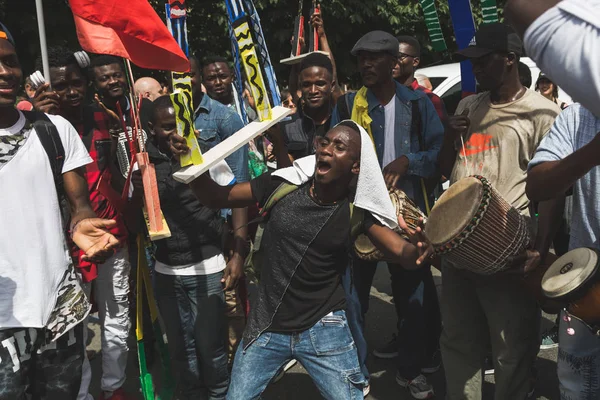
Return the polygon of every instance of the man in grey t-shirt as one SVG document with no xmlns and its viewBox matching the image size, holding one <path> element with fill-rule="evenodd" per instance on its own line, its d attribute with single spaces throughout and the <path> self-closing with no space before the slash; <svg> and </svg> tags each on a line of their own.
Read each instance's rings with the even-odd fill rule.
<svg viewBox="0 0 600 400">
<path fill-rule="evenodd" d="M 600 134 L 600 119 L 579 104 L 574 104 L 561 113 L 548 134 L 542 141 L 529 165 L 527 181 L 527 194 L 530 199 L 539 201 L 562 196 L 573 186 L 573 206 L 569 250 L 582 247 L 590 247 L 600 250 Z M 600 369 L 600 338 L 588 326 L 573 317 L 569 325 L 564 318 L 560 318 L 559 335 L 559 353 L 563 355 L 558 357 L 558 370 L 561 398 L 577 399 L 600 398 L 600 384 L 595 373 L 586 373 Z M 575 328 L 575 334 L 569 336 L 566 332 L 569 327 Z M 574 363 L 579 363 L 575 368 Z"/>
</svg>

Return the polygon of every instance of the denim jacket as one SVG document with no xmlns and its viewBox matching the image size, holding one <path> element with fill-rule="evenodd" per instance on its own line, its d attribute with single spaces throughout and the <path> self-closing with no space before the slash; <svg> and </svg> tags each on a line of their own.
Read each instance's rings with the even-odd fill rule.
<svg viewBox="0 0 600 400">
<path fill-rule="evenodd" d="M 444 128 L 434 106 L 424 93 L 412 90 L 396 82 L 395 144 L 396 159 L 404 155 L 409 159 L 408 176 L 398 183 L 398 188 L 402 190 L 424 210 L 425 206 L 421 188 L 420 179 L 433 177 L 440 171 L 437 159 L 443 140 Z M 381 166 L 385 143 L 385 119 L 384 106 L 380 104 L 374 94 L 368 89 L 367 94 L 367 100 L 369 108 L 369 115 L 372 120 L 371 127 L 377 155 Z M 412 108 L 411 101 L 418 100 L 421 117 L 421 124 L 422 134 L 425 150 L 420 152 L 418 136 L 411 134 Z M 339 107 L 345 107 L 345 101 L 339 100 L 332 116 L 332 127 L 340 121 Z M 349 93 L 348 102 L 351 111 L 354 103 L 355 93 Z"/>
<path fill-rule="evenodd" d="M 200 133 L 199 143 L 203 151 L 212 148 L 238 131 L 244 126 L 238 114 L 230 108 L 212 99 L 207 94 L 203 95 L 200 105 L 196 109 L 194 116 L 194 123 L 195 127 Z M 234 174 L 237 182 L 245 182 L 249 180 L 248 161 L 248 146 L 246 145 L 236 151 L 225 159 Z"/>
</svg>

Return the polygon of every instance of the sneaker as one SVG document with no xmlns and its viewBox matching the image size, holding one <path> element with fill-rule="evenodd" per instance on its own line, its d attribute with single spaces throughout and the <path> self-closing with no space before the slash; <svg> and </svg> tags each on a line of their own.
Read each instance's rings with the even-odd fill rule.
<svg viewBox="0 0 600 400">
<path fill-rule="evenodd" d="M 128 394 L 121 388 L 120 388 L 115 391 L 114 391 L 110 397 L 106 397 L 106 392 L 103 392 L 100 397 L 100 400 L 134 400 L 138 398 L 136 397 Z"/>
<path fill-rule="evenodd" d="M 287 371 L 297 364 L 297 360 L 293 359 L 292 359 L 283 367 L 284 371 Z"/>
<path fill-rule="evenodd" d="M 535 387 L 536 386 L 532 387 L 530 391 L 526 394 L 526 399 L 533 399 L 535 394 Z"/>
<path fill-rule="evenodd" d="M 552 328 L 546 331 L 542 335 L 542 339 L 541 341 L 540 350 L 552 349 L 558 347 L 558 326 L 553 326 Z"/>
<path fill-rule="evenodd" d="M 487 375 L 493 375 L 495 372 L 494 365 L 491 357 L 486 357 L 484 363 L 484 374 Z"/>
<path fill-rule="evenodd" d="M 425 376 L 420 375 L 415 378 L 411 380 L 406 379 L 401 376 L 397 372 L 396 377 L 397 383 L 401 386 L 409 389 L 411 394 L 413 398 L 418 399 L 429 399 L 434 397 L 434 393 L 433 388 L 426 380 Z"/>
<path fill-rule="evenodd" d="M 436 372 L 440 369 L 442 363 L 440 350 L 438 349 L 433 355 L 428 365 L 424 366 L 421 370 L 421 373 L 426 374 L 432 374 Z"/>
<path fill-rule="evenodd" d="M 292 359 L 283 366 L 278 372 L 272 380 L 272 383 L 275 383 L 282 379 L 286 371 L 290 369 L 295 365 L 297 364 L 297 360 L 293 359 Z"/>
<path fill-rule="evenodd" d="M 398 339 L 396 335 L 397 334 L 393 334 L 390 342 L 383 347 L 379 349 L 374 350 L 373 353 L 374 356 L 381 359 L 392 359 L 398 357 L 399 353 L 398 352 Z"/>
<path fill-rule="evenodd" d="M 371 384 L 367 383 L 363 386 L 363 397 L 365 398 L 369 395 L 370 391 L 370 385 Z"/>
</svg>

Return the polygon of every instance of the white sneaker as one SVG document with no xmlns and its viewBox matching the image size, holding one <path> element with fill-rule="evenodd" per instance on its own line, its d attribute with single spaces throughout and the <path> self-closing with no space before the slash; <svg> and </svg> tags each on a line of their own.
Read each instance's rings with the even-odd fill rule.
<svg viewBox="0 0 600 400">
<path fill-rule="evenodd" d="M 293 359 L 291 359 L 283 368 L 284 371 L 287 371 L 297 364 L 297 360 Z"/>
<path fill-rule="evenodd" d="M 367 383 L 363 386 L 363 397 L 365 398 L 369 395 L 370 391 L 370 385 L 371 384 Z"/>
<path fill-rule="evenodd" d="M 411 394 L 413 398 L 418 399 L 429 399 L 434 397 L 434 393 L 433 388 L 426 380 L 425 376 L 420 375 L 415 378 L 411 380 L 406 379 L 401 376 L 397 372 L 396 377 L 397 383 L 401 386 L 409 389 Z"/>
<path fill-rule="evenodd" d="M 286 371 L 290 369 L 295 365 L 297 364 L 297 360 L 293 359 L 288 362 L 280 369 L 272 380 L 272 383 L 275 383 L 282 379 Z"/>
</svg>

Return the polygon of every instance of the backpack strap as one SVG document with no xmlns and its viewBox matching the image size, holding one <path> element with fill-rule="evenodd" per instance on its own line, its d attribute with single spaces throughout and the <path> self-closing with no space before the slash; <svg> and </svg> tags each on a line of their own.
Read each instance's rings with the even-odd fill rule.
<svg viewBox="0 0 600 400">
<path fill-rule="evenodd" d="M 65 196 L 64 187 L 64 183 L 62 174 L 65 158 L 65 152 L 63 144 L 56 127 L 50 120 L 48 116 L 44 113 L 36 111 L 25 111 L 24 114 L 28 121 L 32 123 L 36 133 L 48 157 L 59 199 Z"/>
<path fill-rule="evenodd" d="M 411 100 L 412 111 L 411 124 L 411 133 L 417 136 L 419 143 L 419 151 L 425 151 L 425 145 L 422 130 L 422 118 L 419 104 L 419 100 Z M 426 183 L 425 178 L 420 178 L 420 184 L 425 204 L 425 212 L 427 216 L 430 214 L 431 209 L 430 200 L 430 196 L 433 191 L 433 187 L 428 190 L 428 186 L 433 185 L 437 185 L 438 178 L 434 178 Z"/>
<path fill-rule="evenodd" d="M 261 257 L 261 245 L 266 225 L 266 221 L 270 211 L 275 205 L 280 200 L 287 195 L 298 189 L 299 186 L 284 182 L 277 187 L 269 197 L 261 209 L 258 217 L 249 223 L 259 222 L 256 231 L 254 240 L 251 244 L 251 249 L 245 261 L 245 266 L 246 272 L 250 280 L 257 282 L 260 278 L 262 258 Z"/>
<path fill-rule="evenodd" d="M 350 226 L 351 230 L 350 231 L 352 243 L 362 232 L 364 219 L 364 209 L 354 206 L 354 203 L 350 203 Z"/>
<path fill-rule="evenodd" d="M 260 214 L 261 218 L 267 217 L 269 212 L 280 199 L 286 196 L 294 191 L 298 189 L 299 186 L 286 182 L 282 182 L 269 197 L 261 209 Z"/>
</svg>

